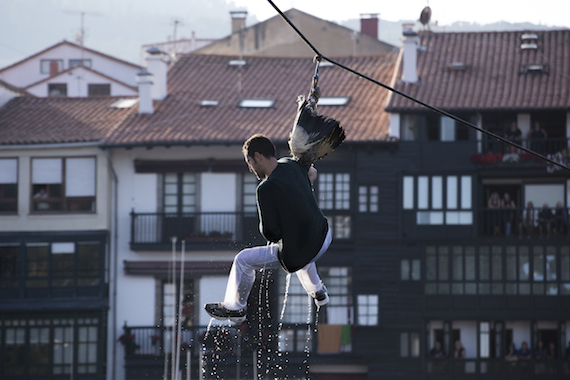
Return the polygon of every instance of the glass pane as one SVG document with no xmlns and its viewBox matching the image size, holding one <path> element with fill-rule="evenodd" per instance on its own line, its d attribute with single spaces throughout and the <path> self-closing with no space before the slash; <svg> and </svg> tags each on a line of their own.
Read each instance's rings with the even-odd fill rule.
<svg viewBox="0 0 570 380">
<path fill-rule="evenodd" d="M 463 294 L 463 283 L 453 283 L 452 286 L 452 294 Z"/>
<path fill-rule="evenodd" d="M 471 246 L 465 248 L 465 279 L 469 281 L 474 281 L 475 279 L 476 268 L 475 263 L 475 248 Z"/>
<path fill-rule="evenodd" d="M 498 281 L 502 280 L 502 260 L 501 247 L 499 246 L 493 246 L 492 249 L 493 253 L 492 254 L 492 279 L 496 281 Z"/>
<path fill-rule="evenodd" d="M 519 264 L 518 262 L 519 270 L 519 281 L 525 281 L 529 280 L 530 274 L 530 269 L 529 258 L 528 247 L 524 246 L 520 246 L 522 247 L 519 247 Z"/>
<path fill-rule="evenodd" d="M 471 197 L 471 177 L 469 176 L 462 176 L 461 179 L 461 208 L 464 209 L 471 209 L 472 200 Z"/>
<path fill-rule="evenodd" d="M 449 252 L 448 247 L 444 246 L 440 247 L 439 248 L 439 252 L 438 275 L 438 279 L 441 281 L 447 281 L 449 278 Z"/>
<path fill-rule="evenodd" d="M 196 192 L 196 185 L 194 184 L 183 184 L 183 190 L 182 188 L 183 194 L 195 194 Z"/>
<path fill-rule="evenodd" d="M 508 246 L 507 248 L 506 246 L 506 279 L 512 281 L 516 281 L 517 272 L 516 259 L 516 247 L 512 246 Z"/>
<path fill-rule="evenodd" d="M 517 284 L 515 283 L 509 283 L 505 284 L 505 294 L 510 295 L 516 295 L 517 293 Z"/>
<path fill-rule="evenodd" d="M 165 173 L 164 177 L 165 183 L 177 183 L 178 179 L 177 173 Z"/>
<path fill-rule="evenodd" d="M 530 293 L 530 284 L 528 283 L 520 283 L 519 286 L 519 294 L 522 295 L 529 295 Z"/>
<path fill-rule="evenodd" d="M 479 267 L 479 280 L 486 281 L 490 279 L 489 267 L 490 261 L 488 247 L 482 246 L 481 248 L 480 246 Z"/>
<path fill-rule="evenodd" d="M 409 280 L 410 278 L 410 264 L 409 260 L 401 260 L 401 280 Z"/>
<path fill-rule="evenodd" d="M 177 204 L 177 199 L 178 199 L 176 195 L 165 195 L 164 200 L 164 205 L 167 206 L 176 206 Z"/>
<path fill-rule="evenodd" d="M 450 294 L 450 284 L 448 283 L 438 283 L 438 294 Z"/>
<path fill-rule="evenodd" d="M 453 250 L 453 280 L 458 281 L 464 280 L 463 279 L 463 258 L 462 247 L 454 247 Z"/>
<path fill-rule="evenodd" d="M 547 255 L 546 258 L 546 280 L 549 281 L 556 281 L 557 275 L 556 255 Z"/>
<path fill-rule="evenodd" d="M 570 253 L 568 249 L 568 247 L 562 247 L 561 250 L 561 267 L 560 271 L 561 275 L 561 280 L 564 281 L 570 281 Z"/>
<path fill-rule="evenodd" d="M 410 348 L 411 348 L 410 352 L 412 357 L 419 357 L 420 355 L 420 345 L 419 334 L 417 333 L 411 333 L 410 336 Z"/>
<path fill-rule="evenodd" d="M 435 280 L 436 278 L 436 258 L 435 254 L 428 254 L 426 257 L 426 279 L 429 280 Z"/>
<path fill-rule="evenodd" d="M 419 177 L 418 178 L 418 209 L 427 209 L 428 207 L 429 191 L 428 182 L 428 177 L 426 176 L 421 176 Z"/>
<path fill-rule="evenodd" d="M 413 209 L 414 207 L 414 177 L 408 176 L 407 176 L 403 178 L 403 208 L 406 209 Z"/>
<path fill-rule="evenodd" d="M 416 259 L 412 261 L 412 268 L 411 279 L 417 281 L 421 279 L 421 263 L 419 259 Z"/>
<path fill-rule="evenodd" d="M 457 209 L 457 190 L 458 186 L 457 176 L 448 176 L 447 179 L 447 208 L 450 209 Z"/>
<path fill-rule="evenodd" d="M 400 333 L 400 356 L 403 357 L 408 357 L 409 355 L 409 340 L 408 333 L 403 332 L 405 333 Z"/>
<path fill-rule="evenodd" d="M 475 283 L 465 283 L 465 294 L 470 294 L 472 295 L 477 294 L 477 284 Z"/>
<path fill-rule="evenodd" d="M 441 209 L 442 207 L 442 177 L 440 176 L 435 176 L 433 177 L 432 178 L 432 209 Z"/>
<path fill-rule="evenodd" d="M 533 281 L 544 281 L 544 263 L 543 246 L 535 246 L 533 249 Z"/>
</svg>

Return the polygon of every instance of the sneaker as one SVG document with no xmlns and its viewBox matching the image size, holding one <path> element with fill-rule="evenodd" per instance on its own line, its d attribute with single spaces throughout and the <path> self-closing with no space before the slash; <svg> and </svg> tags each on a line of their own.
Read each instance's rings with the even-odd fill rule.
<svg viewBox="0 0 570 380">
<path fill-rule="evenodd" d="M 319 307 L 324 306 L 328 304 L 330 300 L 328 295 L 326 286 L 322 283 L 322 290 L 315 292 L 314 292 L 310 294 L 314 299 L 314 301 L 317 307 Z"/>
<path fill-rule="evenodd" d="M 222 303 L 218 302 L 219 303 L 210 303 L 206 304 L 204 308 L 210 316 L 219 320 L 229 320 L 234 322 L 241 323 L 245 321 L 246 317 L 246 309 L 234 310 L 227 309 Z"/>
</svg>

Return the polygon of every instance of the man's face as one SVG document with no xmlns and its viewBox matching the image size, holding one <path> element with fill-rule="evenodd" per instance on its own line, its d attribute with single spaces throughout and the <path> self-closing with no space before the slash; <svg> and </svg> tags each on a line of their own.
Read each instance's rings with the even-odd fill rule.
<svg viewBox="0 0 570 380">
<path fill-rule="evenodd" d="M 254 173 L 258 179 L 259 180 L 260 180 L 266 177 L 265 176 L 263 169 L 257 160 L 253 157 L 246 154 L 244 156 L 247 164 L 249 168 L 250 172 Z"/>
</svg>

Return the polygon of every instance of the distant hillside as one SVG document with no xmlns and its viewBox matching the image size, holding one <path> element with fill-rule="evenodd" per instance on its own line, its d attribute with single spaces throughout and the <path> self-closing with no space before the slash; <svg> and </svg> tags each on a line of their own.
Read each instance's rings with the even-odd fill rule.
<svg viewBox="0 0 570 380">
<path fill-rule="evenodd" d="M 563 27 L 550 27 L 545 25 L 528 23 L 519 23 L 499 22 L 488 24 L 483 24 L 459 21 L 448 25 L 430 25 L 431 30 L 438 32 L 467 32 L 490 31 L 536 30 L 567 29 Z M 416 24 L 415 30 L 422 30 L 423 26 L 417 21 L 407 21 L 403 20 L 395 22 L 379 19 L 379 34 L 378 39 L 396 46 L 401 46 L 402 30 L 402 24 L 411 22 Z M 355 30 L 360 31 L 360 19 L 351 19 L 339 23 L 344 26 Z"/>
</svg>

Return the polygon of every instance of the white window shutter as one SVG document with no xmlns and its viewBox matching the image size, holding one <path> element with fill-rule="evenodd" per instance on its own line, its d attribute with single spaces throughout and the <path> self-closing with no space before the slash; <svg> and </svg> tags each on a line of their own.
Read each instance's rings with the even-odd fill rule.
<svg viewBox="0 0 570 380">
<path fill-rule="evenodd" d="M 65 195 L 68 197 L 72 197 L 95 196 L 95 160 L 94 156 L 89 158 L 70 158 L 66 159 L 66 186 Z"/>
<path fill-rule="evenodd" d="M 17 177 L 18 179 L 17 166 L 17 159 L 0 159 L 0 184 L 18 184 Z"/>
<path fill-rule="evenodd" d="M 32 184 L 62 184 L 62 159 L 58 158 L 42 158 L 40 159 L 33 159 L 32 164 Z"/>
</svg>

